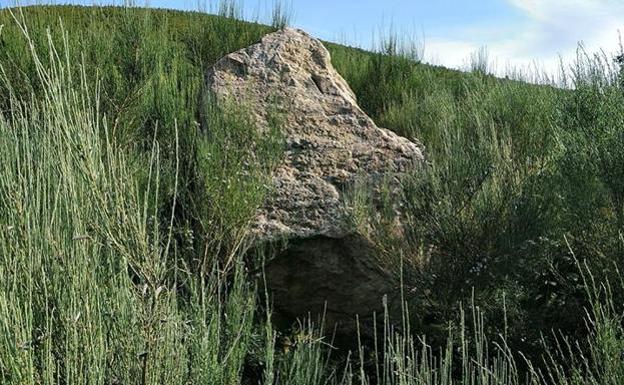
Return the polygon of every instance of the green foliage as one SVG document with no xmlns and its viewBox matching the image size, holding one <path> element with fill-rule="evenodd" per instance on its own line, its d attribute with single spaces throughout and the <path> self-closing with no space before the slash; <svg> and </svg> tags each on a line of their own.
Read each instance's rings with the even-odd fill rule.
<svg viewBox="0 0 624 385">
<path fill-rule="evenodd" d="M 409 300 L 414 309 L 413 324 L 426 331 L 437 345 L 444 345 L 447 321 L 457 320 L 456 303 L 470 299 L 474 289 L 476 304 L 487 310 L 491 331 L 495 333 L 503 329 L 503 297 L 506 301 L 510 343 L 527 354 L 537 356 L 542 350 L 542 331 L 554 329 L 577 337 L 586 333 L 582 316 L 561 318 L 561 314 L 582 314 L 586 303 L 577 271 L 564 240 L 566 235 L 575 250 L 589 260 L 592 268 L 608 276 L 613 273 L 608 263 L 621 262 L 623 156 L 622 96 L 620 69 L 604 56 L 590 56 L 582 51 L 562 84 L 535 85 L 487 76 L 487 56 L 484 50 L 473 56 L 473 72 L 463 73 L 424 65 L 392 52 L 369 53 L 329 44 L 335 66 L 351 85 L 361 105 L 379 124 L 409 138 L 418 138 L 426 147 L 425 154 L 430 164 L 404 182 L 405 230 L 407 243 L 388 242 L 386 227 L 392 224 L 391 220 L 371 222 L 382 228 L 366 233 L 375 235 L 383 255 L 383 263 L 399 269 L 399 259 L 406 259 L 405 282 L 411 293 Z M 392 38 L 385 46 L 394 47 Z"/>
<path fill-rule="evenodd" d="M 98 22 L 111 22 L 100 9 L 92 9 L 93 29 L 84 29 L 88 39 L 65 32 L 30 33 L 32 26 L 19 17 L 6 29 L 12 34 L 3 43 L 18 56 L 2 56 L 2 111 L 0 117 L 0 202 L 0 275 L 0 333 L 1 383 L 239 383 L 257 338 L 254 288 L 242 274 L 241 250 L 231 250 L 233 277 L 225 276 L 219 259 L 211 259 L 205 271 L 194 272 L 193 233 L 199 230 L 186 218 L 198 180 L 209 180 L 196 172 L 204 149 L 219 146 L 226 150 L 249 144 L 253 133 L 249 125 L 228 134 L 222 115 L 210 114 L 212 136 L 199 135 L 195 119 L 201 74 L 175 40 L 159 41 L 157 35 L 165 30 L 147 11 L 117 10 L 121 24 L 117 43 L 108 44 Z M 266 161 L 264 169 L 255 169 L 246 187 L 258 194 L 261 173 L 266 173 L 280 148 L 271 139 L 258 140 L 257 160 Z M 239 177 L 247 170 L 230 156 L 235 152 L 223 151 L 220 163 L 207 165 Z M 231 222 L 234 208 L 228 212 L 214 212 L 210 219 Z M 213 194 L 220 199 L 222 191 L 207 190 L 198 200 L 207 200 Z M 75 8 L 57 8 L 74 16 Z M 122 33 L 134 36 L 131 40 L 120 39 Z M 135 50 L 150 53 L 127 55 Z"/>
<path fill-rule="evenodd" d="M 273 123 L 266 131 L 261 131 L 256 128 L 250 111 L 246 110 L 244 106 L 236 106 L 232 103 L 224 103 L 220 106 L 210 97 L 202 108 L 202 117 L 205 133 L 198 139 L 196 144 L 198 169 L 206 172 L 200 175 L 201 184 L 193 194 L 203 198 L 195 203 L 196 211 L 198 211 L 202 234 L 207 245 L 205 253 L 235 256 L 234 250 L 250 246 L 245 243 L 245 232 L 257 209 L 263 204 L 270 185 L 268 177 L 280 158 L 284 148 L 277 114 L 269 120 Z"/>
</svg>

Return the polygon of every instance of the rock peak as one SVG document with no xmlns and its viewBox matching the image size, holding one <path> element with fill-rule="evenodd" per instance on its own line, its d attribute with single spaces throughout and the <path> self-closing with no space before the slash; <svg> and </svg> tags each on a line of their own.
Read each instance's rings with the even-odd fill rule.
<svg viewBox="0 0 624 385">
<path fill-rule="evenodd" d="M 208 89 L 219 98 L 226 98 L 248 105 L 260 129 L 268 125 L 268 113 L 276 102 L 284 115 L 284 132 L 287 144 L 284 160 L 274 175 L 275 197 L 269 201 L 254 223 L 253 232 L 263 240 L 319 235 L 342 238 L 346 231 L 340 220 L 341 196 L 344 188 L 358 176 L 364 175 L 399 174 L 423 162 L 422 151 L 418 144 L 377 126 L 358 106 L 354 94 L 346 82 L 332 66 L 330 54 L 320 41 L 299 29 L 287 28 L 262 37 L 261 42 L 230 54 L 219 60 L 209 72 L 207 78 Z"/>
</svg>

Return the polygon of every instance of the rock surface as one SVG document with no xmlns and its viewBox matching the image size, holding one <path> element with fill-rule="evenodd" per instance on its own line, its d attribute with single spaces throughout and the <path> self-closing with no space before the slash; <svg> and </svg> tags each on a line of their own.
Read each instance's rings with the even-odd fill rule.
<svg viewBox="0 0 624 385">
<path fill-rule="evenodd" d="M 356 179 L 364 177 L 373 184 L 383 177 L 396 181 L 406 171 L 422 164 L 424 160 L 420 145 L 377 126 L 357 105 L 356 97 L 345 81 L 332 66 L 329 53 L 321 43 L 301 30 L 287 29 L 265 36 L 259 43 L 225 56 L 210 69 L 206 78 L 209 94 L 223 100 L 246 105 L 256 121 L 258 129 L 266 129 L 271 119 L 270 112 L 277 108 L 286 144 L 285 155 L 273 174 L 273 192 L 253 222 L 251 232 L 259 244 L 287 240 L 287 246 L 266 268 L 267 280 L 276 308 L 294 317 L 321 311 L 326 301 L 328 323 L 340 323 L 345 327 L 358 313 L 364 317 L 381 307 L 383 295 L 393 290 L 390 280 L 376 264 L 373 245 L 354 233 L 345 216 L 345 192 Z"/>
</svg>

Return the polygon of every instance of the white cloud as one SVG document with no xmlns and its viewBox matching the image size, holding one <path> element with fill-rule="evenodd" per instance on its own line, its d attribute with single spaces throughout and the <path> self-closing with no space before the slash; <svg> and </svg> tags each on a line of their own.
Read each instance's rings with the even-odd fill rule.
<svg viewBox="0 0 624 385">
<path fill-rule="evenodd" d="M 476 43 L 469 41 L 463 41 L 451 39 L 435 38 L 425 40 L 425 60 L 431 64 L 442 65 L 448 67 L 453 67 L 458 68 L 462 66 L 465 60 L 469 57 L 470 53 L 475 52 L 479 47 Z"/>
<path fill-rule="evenodd" d="M 624 2 L 620 0 L 616 1 L 610 0 L 509 0 L 512 5 L 525 12 L 530 20 L 527 36 L 532 49 L 545 50 L 558 49 L 570 49 L 570 45 L 575 46 L 580 41 L 584 41 L 588 47 L 611 49 L 617 47 L 617 29 L 624 27 Z"/>
<path fill-rule="evenodd" d="M 524 16 L 523 20 L 511 30 L 508 26 L 493 25 L 482 25 L 477 31 L 473 28 L 465 28 L 462 39 L 448 38 L 434 38 L 426 41 L 426 56 L 427 60 L 455 68 L 465 68 L 469 55 L 482 46 L 487 46 L 491 58 L 495 63 L 496 71 L 500 74 L 507 72 L 509 67 L 528 69 L 538 67 L 550 73 L 557 73 L 561 57 L 567 64 L 574 60 L 579 41 L 590 53 L 602 49 L 610 54 L 619 50 L 618 29 L 624 31 L 624 0 L 507 0 L 509 4 L 521 12 Z"/>
</svg>

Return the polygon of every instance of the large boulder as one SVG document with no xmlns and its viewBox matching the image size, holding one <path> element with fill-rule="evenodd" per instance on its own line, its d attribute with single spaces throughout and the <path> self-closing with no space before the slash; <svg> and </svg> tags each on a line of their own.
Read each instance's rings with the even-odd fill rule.
<svg viewBox="0 0 624 385">
<path fill-rule="evenodd" d="M 345 81 L 332 66 L 329 53 L 321 43 L 301 30 L 287 29 L 265 36 L 259 43 L 225 56 L 209 70 L 206 77 L 207 95 L 248 106 L 259 130 L 266 129 L 272 120 L 271 111 L 278 110 L 286 144 L 284 156 L 272 176 L 273 190 L 254 220 L 250 231 L 257 244 L 286 244 L 265 267 L 266 278 L 276 311 L 283 315 L 297 317 L 324 312 L 329 327 L 337 326 L 339 331 L 353 331 L 356 313 L 365 324 L 374 310 L 380 311 L 384 294 L 396 294 L 396 288 L 388 273 L 377 262 L 374 245 L 356 233 L 345 212 L 348 191 L 356 180 L 366 179 L 374 192 L 381 180 L 395 185 L 405 172 L 424 163 L 421 145 L 379 127 L 359 108 L 354 94 Z"/>
</svg>

